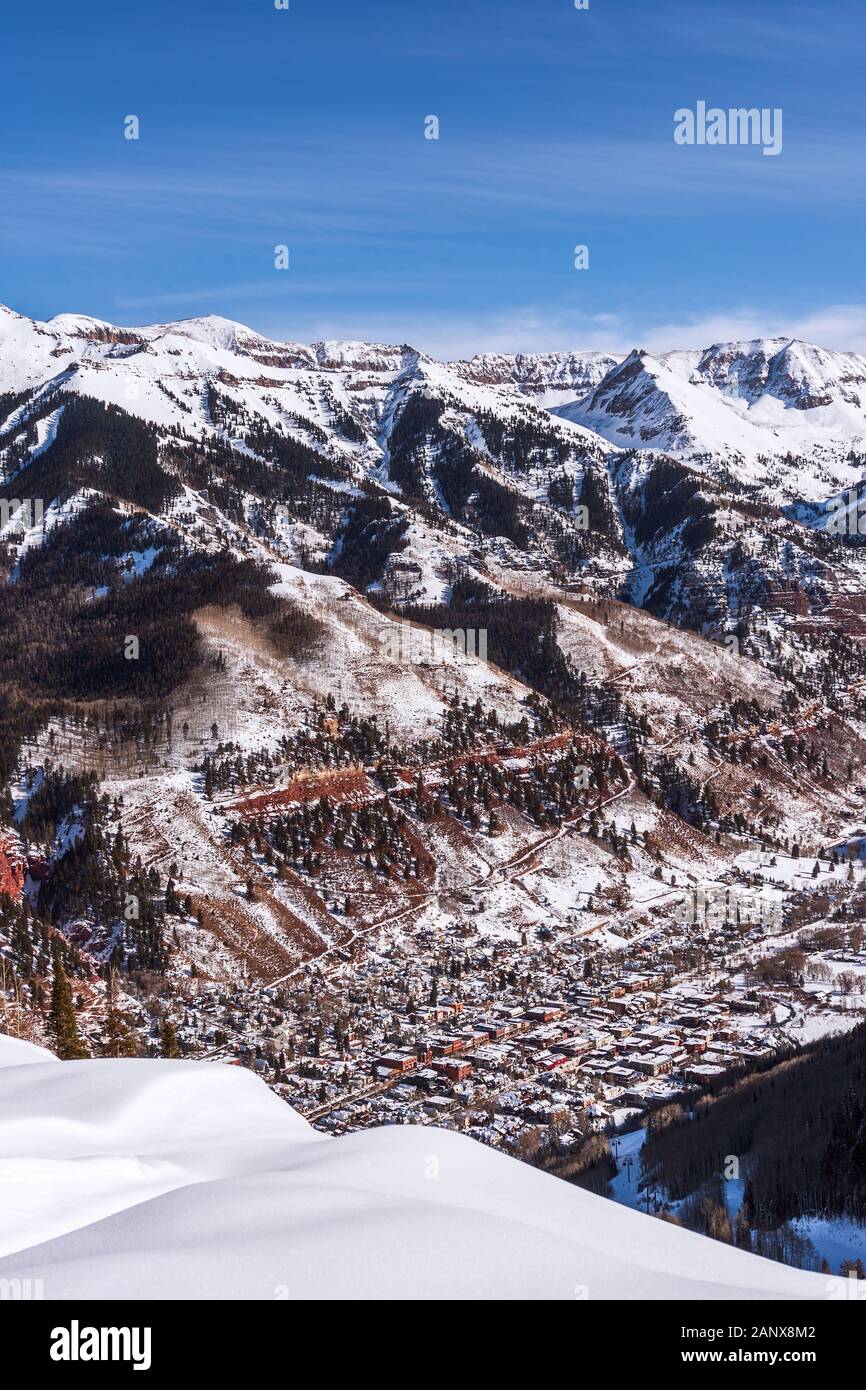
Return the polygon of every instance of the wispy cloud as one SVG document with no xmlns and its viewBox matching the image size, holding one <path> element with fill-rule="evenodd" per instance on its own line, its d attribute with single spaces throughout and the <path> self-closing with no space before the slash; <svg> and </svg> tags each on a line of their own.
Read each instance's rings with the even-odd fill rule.
<svg viewBox="0 0 866 1390">
<path fill-rule="evenodd" d="M 635 319 L 625 314 L 566 315 L 526 308 L 473 318 L 433 316 L 315 316 L 302 320 L 293 317 L 290 327 L 276 314 L 262 330 L 278 338 L 293 337 L 306 341 L 334 338 L 396 343 L 408 342 L 433 357 L 449 361 L 486 353 L 524 353 L 575 350 L 595 350 L 622 356 L 635 347 L 658 353 L 679 349 L 703 349 L 715 343 L 777 337 L 796 338 L 838 351 L 853 351 L 866 355 L 866 304 L 825 306 L 803 315 L 791 316 L 750 307 L 711 313 L 678 322 L 656 322 Z"/>
<path fill-rule="evenodd" d="M 431 292 L 437 287 L 429 281 L 410 281 L 393 278 L 379 281 L 373 279 L 365 281 L 363 285 L 331 279 L 324 281 L 304 280 L 288 272 L 277 272 L 268 280 L 203 287 L 138 295 L 117 294 L 113 301 L 116 308 L 124 312 L 175 307 L 180 308 L 194 306 L 203 314 L 216 312 L 215 306 L 235 301 L 262 300 L 281 303 L 299 298 L 315 297 L 329 300 L 341 295 L 347 300 L 362 294 L 375 293 L 381 296 Z"/>
<path fill-rule="evenodd" d="M 387 343 L 408 343 L 432 357 L 442 360 L 454 360 L 484 353 L 546 352 L 579 347 L 604 351 L 620 350 L 622 342 L 609 317 L 566 320 L 530 309 L 518 309 L 513 311 L 475 317 L 420 314 L 327 314 L 300 320 L 293 316 L 289 335 L 288 326 L 277 314 L 271 318 L 267 331 L 277 337 L 293 336 L 307 342 L 328 339 L 370 340 Z"/>
<path fill-rule="evenodd" d="M 686 321 L 662 323 L 647 329 L 638 344 L 652 351 L 665 351 L 677 348 L 703 348 L 718 342 L 741 341 L 757 338 L 784 337 L 798 339 L 840 351 L 851 351 L 866 355 L 866 304 L 831 305 L 802 314 L 789 315 L 776 311 L 764 311 L 749 307 L 699 316 Z"/>
<path fill-rule="evenodd" d="M 164 230 L 209 227 L 211 236 L 270 225 L 333 235 L 423 234 L 423 224 L 440 226 L 460 215 L 484 222 L 508 207 L 570 222 L 577 207 L 589 212 L 634 210 L 638 198 L 642 216 L 669 216 L 686 201 L 690 213 L 728 209 L 735 195 L 741 205 L 800 203 L 805 195 L 825 208 L 861 205 L 862 142 L 859 131 L 794 127 L 787 118 L 782 158 L 767 160 L 752 146 L 683 147 L 673 144 L 674 109 L 695 97 L 690 88 L 671 95 L 670 110 L 654 108 L 632 135 L 600 136 L 582 131 L 568 137 L 502 139 L 452 136 L 435 146 L 421 140 L 360 132 L 344 140 L 263 141 L 242 150 L 189 150 L 189 164 L 126 167 L 0 169 L 0 183 L 8 207 L 32 206 L 34 221 L 59 208 L 72 223 L 83 216 L 92 224 L 96 210 L 110 210 L 122 218 L 140 214 L 158 220 Z"/>
<path fill-rule="evenodd" d="M 706 11 L 694 6 L 683 6 L 680 1 L 647 7 L 646 22 L 690 53 L 710 52 L 743 60 L 751 57 L 754 62 L 765 62 L 770 54 L 776 62 L 787 54 L 794 61 L 800 61 L 804 51 L 814 53 L 823 51 L 854 56 L 863 46 L 862 17 L 856 5 L 844 11 L 825 2 L 818 11 L 812 3 L 800 4 L 786 3 L 778 18 L 761 11 L 740 9 L 735 18 L 731 14 L 725 22 L 708 22 Z"/>
</svg>

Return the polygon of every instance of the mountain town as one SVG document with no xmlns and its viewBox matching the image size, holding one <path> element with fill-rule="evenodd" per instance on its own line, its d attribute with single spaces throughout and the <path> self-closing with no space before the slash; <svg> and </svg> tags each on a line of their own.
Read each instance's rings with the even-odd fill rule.
<svg viewBox="0 0 866 1390">
<path fill-rule="evenodd" d="M 43 324 L 0 310 L 5 595 L 1 958 L 4 1030 L 69 1056 L 207 1058 L 250 1069 L 322 1132 L 339 1135 L 392 1123 L 447 1127 L 575 1181 L 626 1134 L 695 1095 L 712 1095 L 858 1027 L 865 1011 L 863 766 L 866 657 L 858 641 L 866 597 L 857 515 L 866 423 L 866 360 L 783 341 L 724 345 L 658 362 L 565 353 L 440 364 L 405 346 L 275 343 L 226 320 L 193 320 L 134 330 L 67 314 Z M 743 425 L 744 405 L 765 424 Z"/>
</svg>

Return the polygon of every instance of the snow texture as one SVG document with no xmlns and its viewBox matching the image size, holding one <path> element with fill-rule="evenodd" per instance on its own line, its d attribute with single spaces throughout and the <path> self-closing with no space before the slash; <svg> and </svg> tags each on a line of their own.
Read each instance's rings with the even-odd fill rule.
<svg viewBox="0 0 866 1390">
<path fill-rule="evenodd" d="M 814 1299 L 825 1296 L 825 1279 L 767 1261 L 606 1201 L 454 1133 L 422 1127 L 392 1127 L 335 1138 L 322 1137 L 247 1070 L 207 1063 L 133 1060 L 57 1063 L 40 1049 L 0 1036 L 0 1178 L 5 1196 L 0 1224 L 0 1279 L 42 1279 L 45 1298 L 280 1299 L 292 1298 L 609 1299 Z"/>
</svg>

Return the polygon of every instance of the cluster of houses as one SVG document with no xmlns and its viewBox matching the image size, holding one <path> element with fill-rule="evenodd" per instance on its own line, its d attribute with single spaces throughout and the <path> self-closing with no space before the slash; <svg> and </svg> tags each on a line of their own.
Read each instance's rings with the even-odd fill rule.
<svg viewBox="0 0 866 1390">
<path fill-rule="evenodd" d="M 226 993 L 202 984 L 176 1020 L 178 1040 L 189 1055 L 217 1057 L 255 1068 L 283 1098 L 320 1128 L 337 1134 L 386 1123 L 433 1123 L 453 1127 L 520 1153 L 529 1135 L 554 1135 L 558 1152 L 583 1140 L 588 1130 L 612 1128 L 626 1117 L 771 1057 L 786 1040 L 780 1021 L 827 1009 L 827 1001 L 783 983 L 755 988 L 743 963 L 778 945 L 781 922 L 705 925 L 673 914 L 665 922 L 649 921 L 633 945 L 614 951 L 567 930 L 523 940 L 474 938 L 458 915 L 424 924 L 326 975 L 314 963 L 291 987 L 251 985 Z"/>
<path fill-rule="evenodd" d="M 659 981 L 638 978 L 597 991 L 572 990 L 567 999 L 545 1001 L 533 1006 L 493 1005 L 485 1017 L 473 1018 L 465 1006 L 445 1005 L 453 1011 L 451 1025 L 426 1032 L 411 1046 L 382 1050 L 374 1059 L 369 1083 L 360 1085 L 357 1097 L 343 1095 L 323 1104 L 317 1098 L 309 1113 L 323 1127 L 338 1132 L 385 1122 L 418 1122 L 426 1115 L 468 1130 L 473 1110 L 480 1106 L 510 1120 L 484 1137 L 490 1142 L 516 1143 L 523 1125 L 542 1126 L 550 1109 L 565 1106 L 573 1112 L 591 1113 L 596 1128 L 609 1124 L 623 1108 L 642 1109 L 664 1102 L 684 1089 L 771 1055 L 775 1044 L 748 1026 L 748 1020 L 765 1027 L 759 1003 L 741 990 L 670 988 L 649 992 Z"/>
</svg>

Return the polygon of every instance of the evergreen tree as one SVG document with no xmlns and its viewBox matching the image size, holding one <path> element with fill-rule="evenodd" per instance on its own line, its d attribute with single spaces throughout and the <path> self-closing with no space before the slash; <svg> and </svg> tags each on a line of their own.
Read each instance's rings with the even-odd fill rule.
<svg viewBox="0 0 866 1390">
<path fill-rule="evenodd" d="M 163 1058 L 170 1059 L 177 1059 L 181 1057 L 181 1053 L 174 1024 L 168 1019 L 163 1019 L 160 1028 L 160 1053 Z"/>
<path fill-rule="evenodd" d="M 55 941 L 52 952 L 54 977 L 49 1016 L 49 1026 L 56 1054 L 62 1060 L 74 1060 L 87 1057 L 88 1054 L 79 1037 L 71 990 L 61 957 L 59 947 Z"/>
<path fill-rule="evenodd" d="M 117 1007 L 116 996 L 116 971 L 109 967 L 106 984 L 106 1006 L 104 1040 L 104 1055 L 113 1058 L 135 1056 L 136 1052 L 135 1039 L 130 1030 L 128 1017 Z"/>
</svg>

